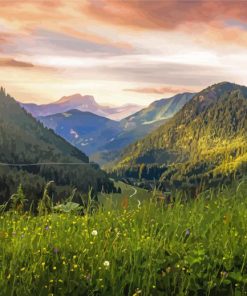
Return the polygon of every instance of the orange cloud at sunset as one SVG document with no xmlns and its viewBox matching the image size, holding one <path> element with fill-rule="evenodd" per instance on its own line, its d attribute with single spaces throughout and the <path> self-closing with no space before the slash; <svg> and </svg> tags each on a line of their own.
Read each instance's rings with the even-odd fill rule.
<svg viewBox="0 0 247 296">
<path fill-rule="evenodd" d="M 89 1 L 87 4 L 87 11 L 93 16 L 103 21 L 118 24 L 124 26 L 130 26 L 138 28 L 153 29 L 163 29 L 168 30 L 177 28 L 179 26 L 194 23 L 210 23 L 221 22 L 227 19 L 231 20 L 233 19 L 245 22 L 247 21 L 247 2 L 239 0 L 235 1 L 227 0 L 196 0 L 176 0 L 154 1 L 133 0 L 131 1 L 118 1 L 98 0 L 96 1 Z"/>
<path fill-rule="evenodd" d="M 0 58 L 0 67 L 32 67 L 34 66 L 30 63 L 28 63 L 20 61 L 13 59 L 8 59 Z"/>
<path fill-rule="evenodd" d="M 120 1 L 96 0 L 72 1 L 60 0 L 24 0 L 9 1 L 5 0 L 1 2 L 0 19 L 0 82 L 21 101 L 47 102 L 75 92 L 94 95 L 99 102 L 113 104 L 130 103 L 148 104 L 160 94 L 167 96 L 178 92 L 198 90 L 210 84 L 224 80 L 234 81 L 243 84 L 247 84 L 247 1 L 209 0 L 160 0 L 152 1 L 142 0 Z"/>
</svg>

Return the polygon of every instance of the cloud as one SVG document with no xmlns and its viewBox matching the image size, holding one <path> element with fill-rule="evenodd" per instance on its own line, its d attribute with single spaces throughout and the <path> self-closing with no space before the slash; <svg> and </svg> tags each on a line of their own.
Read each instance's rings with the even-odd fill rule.
<svg viewBox="0 0 247 296">
<path fill-rule="evenodd" d="M 14 36 L 15 35 L 11 34 L 5 32 L 1 32 L 0 30 L 0 51 L 2 51 L 5 45 L 10 43 L 12 39 Z"/>
<path fill-rule="evenodd" d="M 112 47 L 109 51 L 114 48 L 118 50 L 132 51 L 132 46 L 126 41 L 120 42 L 108 37 L 107 34 L 101 34 L 93 28 L 96 24 L 92 27 L 89 26 L 93 20 L 84 13 L 80 12 L 80 4 L 86 1 L 70 1 L 62 0 L 38 1 L 28 0 L 24 1 L 20 0 L 14 1 L 4 1 L 3 6 L 1 3 L 0 18 L 0 35 L 1 33 L 1 20 L 7 28 L 16 35 L 22 37 L 26 40 L 27 38 L 34 39 L 39 39 L 39 43 L 46 42 L 50 42 L 50 45 L 65 47 L 78 48 L 83 49 L 82 46 L 88 47 L 89 42 L 92 50 L 93 45 L 98 46 L 105 47 L 106 50 Z M 21 40 L 17 40 L 21 46 L 24 42 Z"/>
<path fill-rule="evenodd" d="M 198 37 L 198 41 L 199 39 L 201 43 L 207 44 L 212 47 L 213 44 L 219 45 L 222 44 L 227 44 L 231 49 L 233 45 L 239 45 L 243 47 L 247 47 L 247 30 L 242 27 L 236 26 L 233 22 L 231 26 L 226 26 L 226 27 L 221 24 L 213 26 L 209 28 L 205 29 L 202 35 Z"/>
<path fill-rule="evenodd" d="M 25 0 L 25 2 L 21 0 L 17 0 L 15 1 L 3 1 L 1 4 L 2 7 L 22 7 L 25 5 L 32 5 L 41 8 L 45 9 L 50 8 L 58 8 L 62 3 L 62 1 L 60 0 L 43 0 L 35 1 L 35 2 L 32 0 Z"/>
<path fill-rule="evenodd" d="M 129 53 L 130 49 L 123 48 L 106 42 L 102 42 L 102 38 L 99 42 L 95 36 L 94 40 L 88 40 L 89 38 L 83 39 L 83 35 L 76 37 L 66 34 L 53 31 L 39 30 L 34 33 L 33 39 L 37 42 L 44 45 L 48 48 L 54 52 L 58 48 L 61 55 L 61 52 L 73 52 L 77 53 L 95 55 L 99 54 L 110 55 L 118 55 L 122 54 Z"/>
<path fill-rule="evenodd" d="M 99 67 L 96 69 L 92 69 L 95 76 L 95 71 L 98 71 L 98 78 L 108 80 L 135 82 L 142 83 L 150 83 L 170 85 L 184 85 L 185 87 L 193 85 L 197 86 L 204 85 L 209 85 L 214 83 L 214 81 L 218 81 L 231 80 L 228 75 L 226 70 L 218 67 L 197 65 L 169 63 L 163 62 L 165 63 L 153 64 L 142 64 L 122 65 L 118 67 Z M 93 78 L 93 73 L 92 76 L 89 68 L 87 71 L 87 76 Z"/>
<path fill-rule="evenodd" d="M 182 87 L 164 86 L 162 87 L 156 87 L 158 88 L 152 87 L 135 88 L 129 89 L 124 89 L 124 91 L 140 93 L 149 94 L 163 94 L 170 93 L 174 94 L 187 92 L 191 92 L 193 90 L 186 88 Z"/>
<path fill-rule="evenodd" d="M 0 67 L 10 67 L 23 68 L 27 68 L 34 67 L 34 65 L 30 63 L 16 60 L 14 59 L 4 58 L 0 58 Z"/>
<path fill-rule="evenodd" d="M 144 29 L 161 29 L 170 30 L 182 25 L 197 23 L 207 23 L 220 22 L 227 19 L 234 19 L 243 22 L 247 22 L 247 1 L 209 0 L 195 0 L 197 1 L 189 0 L 185 1 L 181 0 L 149 1 L 138 0 L 126 1 L 93 0 L 92 0 L 87 2 L 86 10 L 94 17 L 102 21 L 123 26 L 129 26 Z M 83 9 L 85 12 L 85 8 L 83 5 Z"/>
</svg>

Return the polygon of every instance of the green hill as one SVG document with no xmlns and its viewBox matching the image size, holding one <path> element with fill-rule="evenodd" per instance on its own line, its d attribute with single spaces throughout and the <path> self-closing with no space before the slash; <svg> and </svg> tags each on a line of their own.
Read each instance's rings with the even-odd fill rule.
<svg viewBox="0 0 247 296">
<path fill-rule="evenodd" d="M 42 185 L 49 180 L 53 180 L 59 187 L 67 187 L 66 191 L 76 186 L 80 192 L 87 192 L 91 185 L 97 191 L 101 190 L 103 186 L 107 190 L 111 190 L 114 186 L 108 179 L 106 173 L 102 171 L 95 165 L 90 164 L 87 156 L 50 130 L 46 128 L 40 123 L 39 123 L 23 109 L 19 105 L 12 97 L 6 94 L 2 87 L 0 93 L 0 162 L 14 164 L 51 163 L 80 163 L 80 165 L 68 166 L 70 165 L 62 165 L 58 166 L 54 165 L 28 166 L 19 167 L 13 166 L 0 166 L 0 200 L 4 199 L 15 191 L 19 182 L 24 183 L 25 190 L 32 196 L 39 195 L 42 189 Z"/>
<path fill-rule="evenodd" d="M 184 183 L 200 183 L 203 177 L 227 175 L 238 172 L 242 173 L 246 170 L 247 154 L 247 87 L 245 87 L 226 82 L 211 86 L 194 96 L 173 118 L 156 130 L 142 140 L 135 143 L 126 149 L 116 167 L 118 171 L 125 171 L 130 169 L 139 168 L 143 164 L 151 166 L 164 166 L 164 173 L 162 177 L 163 184 L 169 181 L 176 184 L 180 185 Z"/>
</svg>

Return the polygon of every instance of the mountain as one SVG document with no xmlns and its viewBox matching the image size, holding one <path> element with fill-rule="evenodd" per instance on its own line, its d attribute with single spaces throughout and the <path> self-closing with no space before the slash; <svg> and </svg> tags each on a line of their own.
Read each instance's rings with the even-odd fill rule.
<svg viewBox="0 0 247 296">
<path fill-rule="evenodd" d="M 83 112 L 76 110 L 71 110 L 61 113 L 45 116 L 37 117 L 45 126 L 54 130 L 59 135 L 82 151 L 86 153 L 95 161 L 101 164 L 108 165 L 119 156 L 121 150 L 130 144 L 143 137 L 158 127 L 182 108 L 183 105 L 190 100 L 193 94 L 187 93 L 179 94 L 171 98 L 158 100 L 153 103 L 148 107 L 118 122 L 109 119 L 105 117 L 96 115 L 89 112 Z M 64 97 L 59 102 L 68 108 L 82 102 L 79 97 L 70 98 Z M 97 104 L 91 97 L 85 99 L 85 106 L 95 106 L 91 108 L 96 110 Z"/>
<path fill-rule="evenodd" d="M 98 104 L 95 100 L 93 96 L 87 95 L 83 96 L 79 94 L 73 94 L 75 95 L 61 97 L 61 99 L 53 103 L 38 105 L 36 104 L 20 103 L 22 107 L 26 109 L 26 111 L 30 113 L 35 117 L 45 116 L 60 113 L 66 112 L 70 110 L 75 109 L 86 112 L 90 112 L 95 114 L 101 116 L 116 120 L 120 120 L 133 113 L 141 109 L 141 106 L 131 104 L 117 107 L 113 107 L 105 106 Z"/>
<path fill-rule="evenodd" d="M 103 186 L 106 190 L 110 190 L 114 187 L 112 183 L 108 178 L 105 172 L 101 171 L 98 166 L 89 163 L 88 157 L 83 153 L 68 143 L 62 138 L 58 136 L 52 131 L 46 128 L 23 109 L 19 105 L 12 97 L 6 94 L 2 87 L 0 90 L 0 163 L 7 163 L 11 165 L 7 166 L 0 166 L 0 202 L 11 195 L 21 181 L 23 184 L 29 198 L 39 196 L 42 189 L 41 185 L 48 181 L 53 180 L 58 185 L 59 189 L 69 190 L 75 187 L 81 192 L 88 192 L 89 187 L 93 187 L 95 191 L 100 191 Z M 20 164 L 45 163 L 77 163 L 77 165 L 55 165 L 25 166 L 16 166 L 15 163 Z"/>
<path fill-rule="evenodd" d="M 231 174 L 242 174 L 246 172 L 247 154 L 247 87 L 238 85 L 227 82 L 223 82 L 209 87 L 197 94 L 171 119 L 143 139 L 129 146 L 122 155 L 120 160 L 116 166 L 116 170 L 121 171 L 124 175 L 126 171 L 144 169 L 145 165 L 152 166 L 163 167 L 163 174 L 161 177 L 163 184 L 172 183 L 178 185 L 184 184 L 189 182 L 191 185 L 202 181 L 203 177 L 205 182 L 210 182 L 210 177 L 216 176 L 220 179 Z"/>
<path fill-rule="evenodd" d="M 78 110 L 72 110 L 65 112 L 47 116 L 43 117 L 38 117 L 38 120 L 42 122 L 45 126 L 52 129 L 59 135 L 75 146 L 89 155 L 91 155 L 101 149 L 101 147 L 112 141 L 121 131 L 120 123 L 101 116 L 99 116 L 89 112 L 82 112 Z"/>
<path fill-rule="evenodd" d="M 128 128 L 134 128 L 140 125 L 150 125 L 154 123 L 161 122 L 160 125 L 165 120 L 169 119 L 183 107 L 195 94 L 193 93 L 181 93 L 183 94 L 178 94 L 170 98 L 158 100 L 152 103 L 147 107 L 132 115 L 122 120 L 122 124 L 123 124 Z"/>
<path fill-rule="evenodd" d="M 121 150 L 137 140 L 142 138 L 157 128 L 165 122 L 180 110 L 195 94 L 189 93 L 181 93 L 183 94 L 178 94 L 170 98 L 158 100 L 152 103 L 146 108 L 143 109 L 120 121 L 120 124 L 122 128 L 121 132 L 119 134 L 112 138 L 112 141 L 107 143 L 101 147 L 101 151 L 93 155 L 93 159 L 98 162 L 102 164 L 110 163 L 108 164 L 111 165 L 111 162 L 119 156 Z M 109 156 L 109 151 L 111 152 Z"/>
</svg>

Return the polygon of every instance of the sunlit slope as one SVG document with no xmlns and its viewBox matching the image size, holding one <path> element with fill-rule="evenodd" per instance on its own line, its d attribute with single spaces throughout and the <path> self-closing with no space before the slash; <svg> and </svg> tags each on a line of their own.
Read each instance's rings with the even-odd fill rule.
<svg viewBox="0 0 247 296">
<path fill-rule="evenodd" d="M 188 166 L 193 166 L 200 163 L 205 167 L 200 169 L 209 172 L 224 172 L 239 168 L 246 161 L 247 141 L 247 88 L 245 87 L 225 82 L 209 87 L 198 94 L 189 102 L 171 119 L 165 124 L 143 139 L 128 147 L 123 154 L 116 168 L 120 168 L 138 165 L 142 163 L 148 164 L 169 165 L 174 165 L 188 162 Z"/>
</svg>

